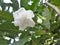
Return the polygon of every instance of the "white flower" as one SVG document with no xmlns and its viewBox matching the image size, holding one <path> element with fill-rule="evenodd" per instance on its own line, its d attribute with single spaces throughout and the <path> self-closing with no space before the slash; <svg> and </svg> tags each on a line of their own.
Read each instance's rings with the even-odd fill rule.
<svg viewBox="0 0 60 45">
<path fill-rule="evenodd" d="M 37 23 L 41 24 L 42 23 L 42 19 L 38 18 Z"/>
<path fill-rule="evenodd" d="M 33 11 L 29 10 L 25 10 L 24 8 L 20 8 L 19 10 L 13 13 L 14 21 L 13 22 L 15 26 L 19 26 L 19 30 L 23 30 L 28 27 L 34 27 L 35 23 L 32 18 L 34 17 L 34 15 Z"/>
</svg>

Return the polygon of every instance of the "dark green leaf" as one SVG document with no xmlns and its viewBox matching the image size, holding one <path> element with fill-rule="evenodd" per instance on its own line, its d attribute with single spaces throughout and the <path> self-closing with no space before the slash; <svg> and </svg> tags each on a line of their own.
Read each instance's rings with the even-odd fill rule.
<svg viewBox="0 0 60 45">
<path fill-rule="evenodd" d="M 29 40 L 27 39 L 20 39 L 20 41 L 18 42 L 16 42 L 12 45 L 23 45 Z"/>
</svg>

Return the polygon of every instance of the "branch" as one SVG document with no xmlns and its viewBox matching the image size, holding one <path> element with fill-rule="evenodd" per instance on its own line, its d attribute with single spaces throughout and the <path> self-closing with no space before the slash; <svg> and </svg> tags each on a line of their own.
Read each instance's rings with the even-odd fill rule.
<svg viewBox="0 0 60 45">
<path fill-rule="evenodd" d="M 60 14 L 60 9 L 56 6 L 48 2 L 45 2 L 45 4 L 46 4 L 54 9 L 58 14 L 59 16 Z"/>
</svg>

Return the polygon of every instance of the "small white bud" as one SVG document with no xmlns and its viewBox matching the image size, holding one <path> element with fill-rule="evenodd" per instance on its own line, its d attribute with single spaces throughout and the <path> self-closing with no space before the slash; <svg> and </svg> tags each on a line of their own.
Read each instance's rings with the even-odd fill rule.
<svg viewBox="0 0 60 45">
<path fill-rule="evenodd" d="M 39 35 L 37 36 L 34 37 L 37 38 L 41 36 Z"/>
<path fill-rule="evenodd" d="M 27 40 L 29 41 L 32 40 L 31 37 Z"/>
<path fill-rule="evenodd" d="M 42 23 L 42 19 L 39 18 L 37 21 L 37 23 L 41 24 Z"/>
<path fill-rule="evenodd" d="M 12 38 L 4 36 L 3 37 L 4 39 L 9 40 Z"/>
<path fill-rule="evenodd" d="M 16 36 L 15 41 L 19 41 L 19 37 L 17 37 Z"/>
<path fill-rule="evenodd" d="M 56 21 L 53 22 L 56 23 Z"/>
<path fill-rule="evenodd" d="M 54 42 L 57 42 L 57 40 L 54 40 Z"/>
<path fill-rule="evenodd" d="M 19 37 L 23 34 L 21 33 L 19 33 L 18 36 Z"/>
<path fill-rule="evenodd" d="M 58 14 L 54 15 L 57 16 L 58 16 Z"/>
</svg>

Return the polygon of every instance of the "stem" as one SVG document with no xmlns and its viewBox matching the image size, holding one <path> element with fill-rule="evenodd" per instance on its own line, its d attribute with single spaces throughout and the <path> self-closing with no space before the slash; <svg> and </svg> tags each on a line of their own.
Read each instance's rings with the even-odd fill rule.
<svg viewBox="0 0 60 45">
<path fill-rule="evenodd" d="M 46 4 L 54 9 L 58 14 L 59 16 L 60 14 L 60 9 L 56 6 L 48 2 L 44 3 Z"/>
</svg>

